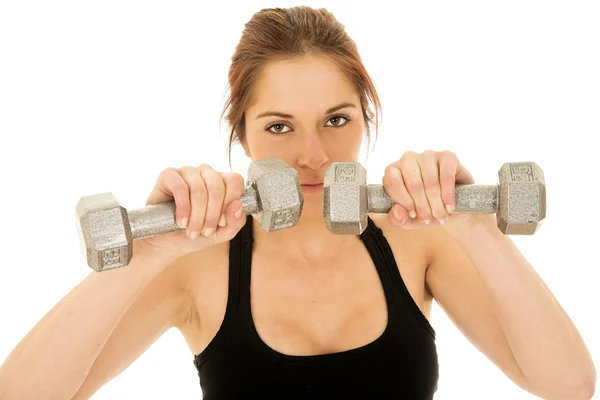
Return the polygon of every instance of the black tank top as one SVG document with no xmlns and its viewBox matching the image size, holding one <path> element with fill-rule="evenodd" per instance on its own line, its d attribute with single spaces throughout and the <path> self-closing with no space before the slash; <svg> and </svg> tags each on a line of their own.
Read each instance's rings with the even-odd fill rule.
<svg viewBox="0 0 600 400">
<path fill-rule="evenodd" d="M 401 277 L 390 247 L 380 228 L 369 218 L 367 227 L 360 237 L 373 260 L 382 284 L 388 309 L 388 324 L 381 336 L 372 342 L 361 347 L 331 354 L 300 356 L 282 354 L 267 346 L 258 335 L 252 318 L 250 304 L 250 271 L 253 241 L 252 230 L 252 217 L 248 216 L 245 225 L 231 241 L 229 253 L 229 294 L 223 323 L 213 339 L 201 353 L 194 356 L 194 364 L 197 368 L 204 400 L 253 398 L 286 399 L 296 398 L 309 399 L 319 398 L 338 399 L 347 398 L 384 399 L 432 399 L 437 389 L 439 370 L 434 329 L 413 300 Z"/>
</svg>

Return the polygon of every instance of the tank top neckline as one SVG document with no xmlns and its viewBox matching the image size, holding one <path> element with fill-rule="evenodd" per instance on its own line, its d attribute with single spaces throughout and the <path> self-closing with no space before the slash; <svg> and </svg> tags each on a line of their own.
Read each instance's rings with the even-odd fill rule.
<svg viewBox="0 0 600 400">
<path fill-rule="evenodd" d="M 253 235 L 252 233 L 253 225 L 249 215 L 248 220 L 241 233 L 241 244 L 246 248 L 245 257 L 241 257 L 240 262 L 239 303 L 242 323 L 244 327 L 249 341 L 259 351 L 270 359 L 290 365 L 311 365 L 332 362 L 346 361 L 370 355 L 385 347 L 386 342 L 393 336 L 393 332 L 399 328 L 399 317 L 395 311 L 392 282 L 389 272 L 389 268 L 397 268 L 396 265 L 389 265 L 389 259 L 384 256 L 375 235 L 382 235 L 381 231 L 369 217 L 366 228 L 360 236 L 361 242 L 364 243 L 372 259 L 378 274 L 385 296 L 387 311 L 387 322 L 384 331 L 374 340 L 361 346 L 337 352 L 311 355 L 294 355 L 282 353 L 272 348 L 263 341 L 256 328 L 251 310 L 250 291 Z"/>
</svg>

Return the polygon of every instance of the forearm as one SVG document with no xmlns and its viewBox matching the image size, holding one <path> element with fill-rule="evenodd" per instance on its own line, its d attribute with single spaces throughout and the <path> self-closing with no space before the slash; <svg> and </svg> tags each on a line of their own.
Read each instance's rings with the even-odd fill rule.
<svg viewBox="0 0 600 400">
<path fill-rule="evenodd" d="M 166 260 L 144 256 L 134 256 L 129 266 L 102 272 L 93 272 L 80 283 L 46 314 L 15 348 L 0 367 L 0 396 L 2 400 L 27 398 L 70 399 L 85 379 L 92 365 L 121 318 L 145 287 L 161 270 Z M 134 255 L 138 249 L 134 245 Z"/>
<path fill-rule="evenodd" d="M 503 235 L 494 225 L 491 219 L 483 218 L 480 223 L 474 223 L 467 229 L 448 230 L 461 245 L 477 269 L 494 302 L 497 314 L 515 358 L 527 380 L 534 388 L 543 388 L 550 393 L 559 393 L 567 387 L 574 391 L 594 385 L 596 373 L 591 356 L 579 332 L 546 285 L 508 236 Z"/>
</svg>

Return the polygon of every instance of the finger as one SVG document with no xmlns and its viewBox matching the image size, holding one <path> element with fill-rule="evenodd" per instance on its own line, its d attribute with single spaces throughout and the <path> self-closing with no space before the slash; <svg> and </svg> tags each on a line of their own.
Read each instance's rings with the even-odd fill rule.
<svg viewBox="0 0 600 400">
<path fill-rule="evenodd" d="M 456 179 L 458 167 L 458 159 L 452 152 L 445 151 L 440 159 L 440 176 L 441 198 L 447 213 L 451 213 L 454 209 L 456 207 L 455 192 Z"/>
<path fill-rule="evenodd" d="M 209 166 L 205 164 L 199 167 L 200 175 L 204 181 L 207 191 L 207 203 L 202 234 L 205 236 L 210 236 L 216 229 L 223 212 L 222 210 L 225 193 L 225 185 L 220 173 L 216 171 Z"/>
<path fill-rule="evenodd" d="M 420 166 L 416 158 L 411 157 L 402 162 L 401 171 L 404 181 L 406 187 L 415 204 L 415 209 L 419 220 L 427 225 L 432 221 L 432 214 L 428 200 L 426 195 L 423 180 L 422 182 L 421 170 Z"/>
<path fill-rule="evenodd" d="M 433 218 L 443 224 L 448 216 L 446 209 L 441 197 L 441 190 L 439 177 L 440 173 L 440 169 L 436 155 L 433 151 L 426 151 L 421 154 L 417 160 L 420 166 L 421 172 L 421 176 L 427 198 Z"/>
<path fill-rule="evenodd" d="M 387 215 L 388 221 L 392 226 L 403 227 L 404 222 L 410 219 L 408 212 L 405 207 L 399 204 L 394 204 L 390 211 Z"/>
<path fill-rule="evenodd" d="M 180 168 L 180 172 L 190 189 L 191 212 L 187 231 L 188 237 L 193 239 L 197 238 L 204 228 L 204 223 L 208 198 L 208 191 L 202 177 L 197 169 L 190 166 L 187 166 Z"/>
<path fill-rule="evenodd" d="M 236 173 L 226 172 L 228 173 L 222 173 L 221 176 L 224 182 L 225 186 L 225 195 L 223 205 L 223 212 L 222 217 L 219 223 L 219 226 L 225 226 L 227 223 L 227 216 L 225 212 L 226 208 L 235 200 L 240 200 L 243 194 L 244 188 L 244 178 L 240 175 Z M 243 210 L 240 212 L 244 213 Z"/>
<path fill-rule="evenodd" d="M 416 218 L 416 214 L 415 205 L 413 199 L 408 192 L 401 173 L 398 167 L 394 164 L 390 164 L 385 171 L 382 181 L 385 190 L 395 203 L 401 205 L 406 210 L 408 215 L 412 218 Z"/>
<path fill-rule="evenodd" d="M 158 204 L 174 200 L 176 212 L 175 217 L 177 225 L 182 229 L 186 229 L 190 216 L 191 207 L 190 200 L 190 193 L 188 185 L 183 178 L 175 168 L 167 168 L 160 173 L 155 189 L 146 201 L 146 206 L 151 205 Z"/>
<path fill-rule="evenodd" d="M 242 202 L 238 199 L 228 204 L 225 209 L 224 214 L 227 222 L 225 226 L 218 226 L 215 232 L 212 236 L 215 242 L 221 242 L 231 240 L 242 228 L 246 222 L 246 216 L 243 211 Z"/>
</svg>

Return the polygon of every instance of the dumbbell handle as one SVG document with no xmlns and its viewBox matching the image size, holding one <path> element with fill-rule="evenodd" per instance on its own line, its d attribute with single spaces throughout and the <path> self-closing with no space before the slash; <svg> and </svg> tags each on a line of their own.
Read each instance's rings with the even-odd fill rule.
<svg viewBox="0 0 600 400">
<path fill-rule="evenodd" d="M 127 211 L 133 239 L 141 239 L 175 231 L 182 229 L 176 224 L 176 207 L 175 200 L 163 203 L 147 206 L 144 208 Z M 242 207 L 246 214 L 253 214 L 258 212 L 260 208 L 256 189 L 253 181 L 247 181 L 243 193 L 241 197 Z"/>
<path fill-rule="evenodd" d="M 463 214 L 468 213 L 489 214 L 498 212 L 499 185 L 465 184 L 455 185 L 455 197 L 456 207 L 452 214 Z M 395 203 L 381 184 L 367 184 L 368 212 L 377 213 L 388 213 Z"/>
</svg>

